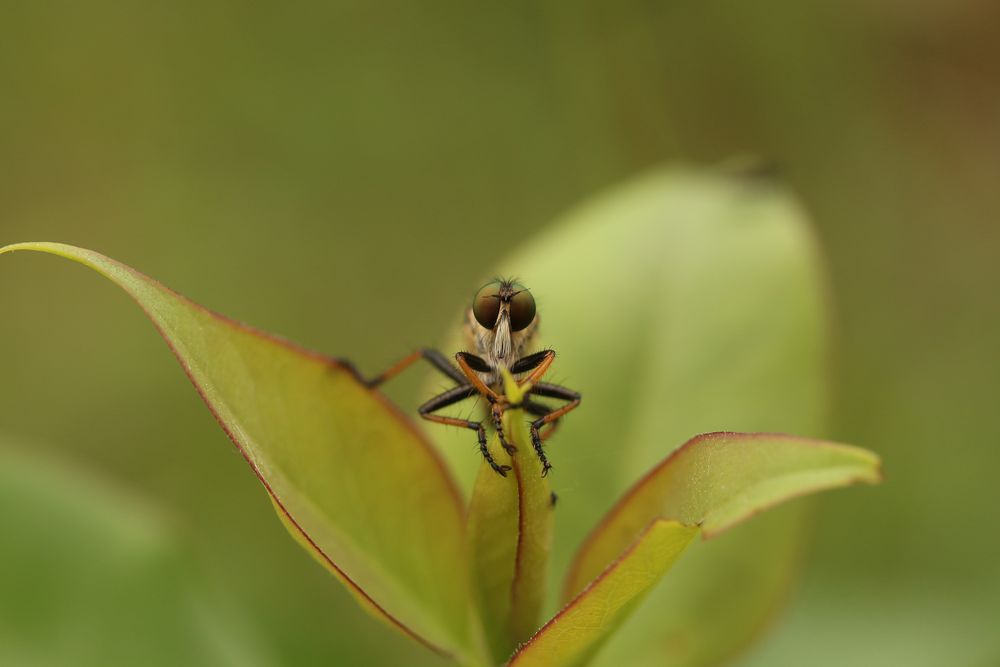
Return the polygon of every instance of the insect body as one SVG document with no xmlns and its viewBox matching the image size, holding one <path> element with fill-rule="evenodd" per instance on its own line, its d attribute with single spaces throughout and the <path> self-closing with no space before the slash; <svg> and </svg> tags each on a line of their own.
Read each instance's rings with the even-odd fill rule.
<svg viewBox="0 0 1000 667">
<path fill-rule="evenodd" d="M 488 402 L 490 419 L 505 450 L 511 454 L 517 449 L 507 441 L 503 429 L 503 413 L 509 409 L 522 409 L 535 417 L 530 427 L 533 448 L 542 465 L 542 476 L 546 475 L 551 468 L 542 447 L 543 440 L 550 436 L 558 419 L 578 406 L 581 400 L 580 394 L 564 387 L 540 381 L 554 359 L 556 353 L 550 349 L 527 354 L 538 327 L 538 318 L 532 293 L 515 281 L 498 279 L 482 287 L 476 294 L 466 316 L 467 345 L 475 352 L 460 352 L 455 355 L 457 366 L 436 350 L 424 349 L 410 355 L 381 375 L 366 383 L 374 388 L 394 376 L 419 359 L 425 359 L 441 372 L 455 382 L 455 386 L 430 399 L 418 409 L 424 419 L 444 424 L 462 426 L 476 431 L 482 455 L 495 472 L 505 477 L 510 466 L 498 464 L 489 452 L 484 422 L 439 415 L 438 411 L 478 395 Z M 510 405 L 503 388 L 503 369 L 513 375 L 521 386 L 531 384 L 520 405 Z M 557 408 L 538 402 L 536 398 L 548 398 L 566 401 Z M 544 436 L 539 432 L 546 424 L 550 426 Z"/>
</svg>

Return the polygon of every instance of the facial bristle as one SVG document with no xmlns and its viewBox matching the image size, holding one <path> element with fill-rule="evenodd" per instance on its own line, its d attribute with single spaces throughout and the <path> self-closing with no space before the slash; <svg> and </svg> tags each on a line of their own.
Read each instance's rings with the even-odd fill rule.
<svg viewBox="0 0 1000 667">
<path fill-rule="evenodd" d="M 494 356 L 498 359 L 504 359 L 508 358 L 512 350 L 511 335 L 509 321 L 505 311 L 501 315 L 494 332 L 493 351 Z"/>
</svg>

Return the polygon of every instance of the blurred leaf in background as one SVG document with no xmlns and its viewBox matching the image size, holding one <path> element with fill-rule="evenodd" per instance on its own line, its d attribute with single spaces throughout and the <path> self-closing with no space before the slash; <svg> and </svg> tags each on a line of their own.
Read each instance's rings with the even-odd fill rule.
<svg viewBox="0 0 1000 667">
<path fill-rule="evenodd" d="M 293 2 L 279 5 L 100 0 L 89 4 L 5 2 L 0 13 L 0 164 L 0 244 L 34 237 L 64 239 L 126 259 L 201 302 L 320 350 L 354 357 L 364 369 L 381 369 L 405 350 L 441 340 L 482 274 L 574 201 L 668 159 L 711 163 L 743 151 L 775 158 L 816 222 L 835 309 L 830 437 L 871 447 L 892 463 L 876 504 L 862 493 L 817 501 L 805 581 L 778 631 L 747 664 L 799 665 L 816 646 L 830 665 L 851 662 L 857 647 L 837 640 L 853 623 L 870 631 L 866 656 L 935 658 L 961 646 L 952 664 L 990 664 L 1000 652 L 991 636 L 955 619 L 1000 616 L 1000 536 L 982 527 L 997 504 L 1000 307 L 995 294 L 1000 278 L 1000 88 L 1000 8 L 982 0 L 847 2 L 563 3 L 488 5 Z M 363 646 L 368 620 L 345 594 L 287 540 L 260 493 L 142 318 L 111 291 L 67 268 L 13 258 L 0 267 L 0 345 L 9 382 L 0 382 L 0 427 L 37 438 L 46 450 L 123 480 L 172 514 L 205 575 L 273 637 L 282 663 L 321 664 L 334 652 L 357 665 L 393 664 L 409 647 L 392 637 L 372 649 Z M 404 406 L 423 400 L 420 377 L 392 390 Z M 858 610 L 852 586 L 871 594 Z"/>
<path fill-rule="evenodd" d="M 554 572 L 564 577 L 571 557 L 598 520 L 637 479 L 694 434 L 718 430 L 790 432 L 805 436 L 822 437 L 826 404 L 827 318 L 818 253 L 806 217 L 791 194 L 772 177 L 743 162 L 722 170 L 658 169 L 584 202 L 501 263 L 502 273 L 521 276 L 538 300 L 541 342 L 558 351 L 551 376 L 583 393 L 585 405 L 567 418 L 548 448 L 555 467 L 552 483 L 561 500 L 555 525 Z M 747 646 L 785 598 L 795 578 L 804 534 L 805 507 L 799 503 L 773 511 L 713 542 L 697 545 L 598 655 L 596 664 L 660 664 L 666 655 L 675 665 L 715 664 Z M 477 464 L 461 431 L 431 431 L 443 454 L 467 483 Z M 442 347 L 448 351 L 462 349 L 457 335 Z"/>
<path fill-rule="evenodd" d="M 179 552 L 166 520 L 142 500 L 113 487 L 103 480 L 48 457 L 28 455 L 22 443 L 16 447 L 5 438 L 0 444 L 0 532 L 4 537 L 0 557 L 0 665 L 62 666 L 143 665 L 265 666 L 272 664 L 265 638 L 253 633 L 239 613 L 220 606 L 205 593 L 213 587 L 193 576 L 190 564 Z"/>
</svg>

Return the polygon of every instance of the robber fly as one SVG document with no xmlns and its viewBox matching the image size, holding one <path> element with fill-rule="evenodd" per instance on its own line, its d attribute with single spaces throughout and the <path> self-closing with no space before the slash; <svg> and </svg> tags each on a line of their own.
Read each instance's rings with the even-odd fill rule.
<svg viewBox="0 0 1000 667">
<path fill-rule="evenodd" d="M 465 328 L 468 346 L 476 353 L 461 351 L 454 356 L 457 366 L 437 350 L 423 349 L 413 353 L 382 374 L 365 382 L 371 387 L 377 387 L 422 358 L 457 385 L 426 401 L 418 410 L 422 418 L 442 424 L 460 426 L 476 431 L 481 455 L 496 473 L 504 477 L 511 466 L 496 463 L 488 448 L 484 422 L 439 415 L 438 411 L 478 395 L 487 401 L 490 410 L 485 419 L 490 419 L 502 446 L 510 455 L 517 449 L 506 440 L 503 428 L 503 413 L 509 409 L 522 409 L 536 418 L 530 424 L 531 441 L 545 476 L 552 467 L 544 453 L 542 444 L 552 433 L 558 420 L 581 403 L 581 394 L 564 387 L 539 381 L 554 361 L 555 351 L 548 349 L 526 354 L 539 327 L 534 298 L 527 289 L 513 280 L 496 279 L 478 290 L 466 315 Z M 502 368 L 508 371 L 523 386 L 530 382 L 530 387 L 520 404 L 511 404 L 504 393 Z M 554 408 L 536 401 L 537 396 L 565 401 L 560 407 Z M 539 430 L 548 425 L 544 436 Z"/>
</svg>

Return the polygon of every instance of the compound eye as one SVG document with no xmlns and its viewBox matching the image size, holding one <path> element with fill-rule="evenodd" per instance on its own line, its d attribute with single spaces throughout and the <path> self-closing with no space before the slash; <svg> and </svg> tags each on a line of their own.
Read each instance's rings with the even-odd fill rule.
<svg viewBox="0 0 1000 667">
<path fill-rule="evenodd" d="M 511 330 L 516 332 L 522 330 L 531 324 L 535 317 L 536 311 L 535 301 L 529 291 L 523 289 L 512 297 L 509 308 Z"/>
<path fill-rule="evenodd" d="M 496 325 L 500 309 L 500 282 L 492 282 L 481 288 L 475 295 L 472 308 L 474 316 L 478 323 L 487 329 L 492 330 Z"/>
</svg>

